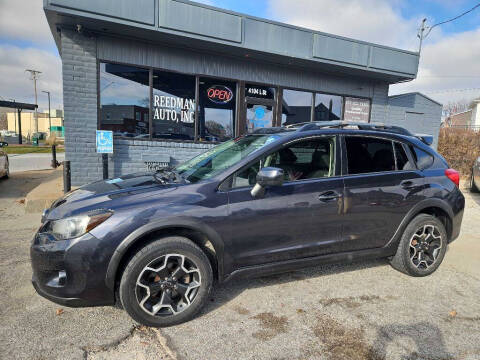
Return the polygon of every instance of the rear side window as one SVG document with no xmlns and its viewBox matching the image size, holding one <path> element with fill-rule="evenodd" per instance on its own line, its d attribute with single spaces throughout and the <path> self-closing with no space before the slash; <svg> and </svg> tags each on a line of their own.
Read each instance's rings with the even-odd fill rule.
<svg viewBox="0 0 480 360">
<path fill-rule="evenodd" d="M 410 149 L 418 168 L 422 170 L 428 168 L 432 166 L 434 162 L 434 157 L 428 153 L 414 146 L 410 146 Z"/>
<path fill-rule="evenodd" d="M 345 137 L 347 151 L 348 171 L 349 174 L 361 174 L 368 173 L 392 171 L 396 169 L 395 160 L 392 141 L 382 139 L 363 137 Z"/>
<path fill-rule="evenodd" d="M 406 152 L 404 146 L 400 143 L 395 142 L 394 145 L 395 149 L 395 153 L 397 165 L 397 170 L 398 170 L 402 171 L 415 169 L 415 167 L 409 160 Z"/>
</svg>

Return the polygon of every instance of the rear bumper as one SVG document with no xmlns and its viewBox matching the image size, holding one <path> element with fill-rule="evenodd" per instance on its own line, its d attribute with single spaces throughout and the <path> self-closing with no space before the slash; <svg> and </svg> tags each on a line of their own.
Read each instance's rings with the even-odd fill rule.
<svg viewBox="0 0 480 360">
<path fill-rule="evenodd" d="M 451 233 L 450 242 L 452 242 L 458 238 L 460 234 L 463 218 L 465 206 L 465 198 L 459 189 L 458 191 L 458 195 L 456 199 L 452 205 L 454 215 L 452 219 L 452 229 Z"/>
<path fill-rule="evenodd" d="M 73 307 L 103 306 L 114 304 L 114 292 L 105 285 L 106 265 L 112 254 L 105 254 L 100 240 L 89 234 L 83 236 L 74 240 L 57 241 L 44 234 L 36 234 L 30 249 L 31 263 L 33 272 L 32 283 L 38 294 L 51 301 L 64 306 Z"/>
</svg>

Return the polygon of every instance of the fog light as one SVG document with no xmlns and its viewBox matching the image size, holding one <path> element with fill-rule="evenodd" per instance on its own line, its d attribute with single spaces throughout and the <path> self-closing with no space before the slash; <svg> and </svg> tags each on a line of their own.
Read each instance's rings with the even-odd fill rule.
<svg viewBox="0 0 480 360">
<path fill-rule="evenodd" d="M 65 286 L 67 277 L 66 272 L 63 270 L 62 270 L 58 272 L 58 275 L 54 276 L 47 284 L 47 286 L 52 287 L 61 287 Z"/>
</svg>

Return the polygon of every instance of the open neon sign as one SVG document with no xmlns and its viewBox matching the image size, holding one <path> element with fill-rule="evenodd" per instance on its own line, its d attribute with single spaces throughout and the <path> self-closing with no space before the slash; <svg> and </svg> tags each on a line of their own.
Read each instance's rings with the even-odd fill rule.
<svg viewBox="0 0 480 360">
<path fill-rule="evenodd" d="M 215 103 L 220 104 L 226 104 L 228 103 L 232 100 L 233 96 L 233 91 L 229 88 L 225 86 L 221 85 L 214 85 L 207 90 L 207 95 L 210 100 Z"/>
</svg>

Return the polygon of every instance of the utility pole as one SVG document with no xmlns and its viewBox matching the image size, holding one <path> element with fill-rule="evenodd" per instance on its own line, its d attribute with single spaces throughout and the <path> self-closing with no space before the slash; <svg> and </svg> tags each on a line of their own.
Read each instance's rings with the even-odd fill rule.
<svg viewBox="0 0 480 360">
<path fill-rule="evenodd" d="M 27 69 L 26 72 L 29 72 L 31 75 L 31 80 L 33 80 L 34 84 L 35 104 L 38 105 L 37 92 L 37 81 L 39 76 L 42 72 L 35 70 Z M 34 115 L 35 119 L 35 133 L 38 133 L 38 108 L 36 108 L 35 111 Z"/>
<path fill-rule="evenodd" d="M 51 116 L 50 99 L 50 92 L 48 91 L 42 91 L 42 92 L 47 94 L 48 96 L 48 110 L 49 126 L 49 136 L 51 136 L 51 126 L 52 128 L 51 120 Z"/>
<path fill-rule="evenodd" d="M 419 29 L 418 35 L 417 35 L 420 40 L 418 53 L 421 54 L 422 47 L 423 43 L 423 41 L 426 37 L 425 32 L 427 29 L 426 24 L 427 20 L 425 17 L 422 21 L 421 26 Z"/>
</svg>

